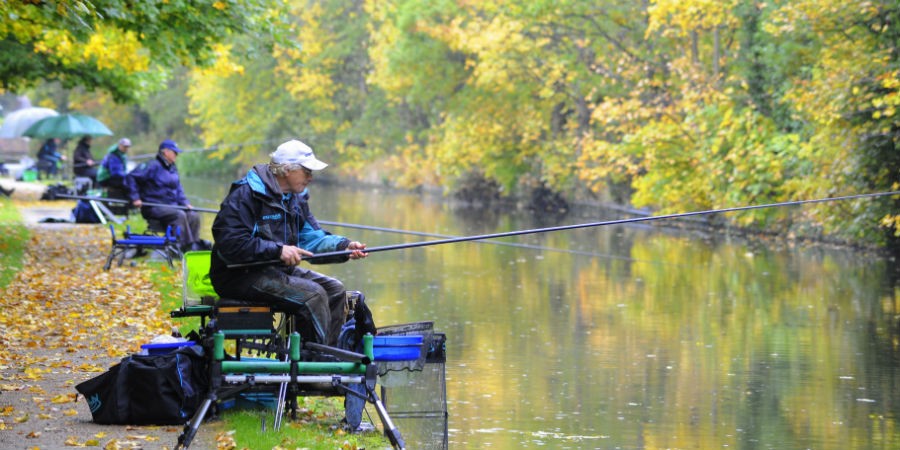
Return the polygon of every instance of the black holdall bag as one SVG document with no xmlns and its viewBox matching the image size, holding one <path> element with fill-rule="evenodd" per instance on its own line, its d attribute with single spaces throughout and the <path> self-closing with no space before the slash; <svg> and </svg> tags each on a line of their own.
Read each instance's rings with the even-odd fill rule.
<svg viewBox="0 0 900 450">
<path fill-rule="evenodd" d="M 124 358 L 106 372 L 96 377 L 76 385 L 76 390 L 85 397 L 95 423 L 104 424 L 159 425 L 180 425 L 188 421 L 202 402 L 208 387 L 208 376 L 205 357 L 201 346 L 182 347 L 172 353 L 157 355 L 132 355 Z"/>
</svg>

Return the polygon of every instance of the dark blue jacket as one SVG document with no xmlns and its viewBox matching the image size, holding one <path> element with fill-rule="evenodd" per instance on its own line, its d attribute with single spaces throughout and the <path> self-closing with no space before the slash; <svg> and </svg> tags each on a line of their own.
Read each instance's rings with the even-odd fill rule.
<svg viewBox="0 0 900 450">
<path fill-rule="evenodd" d="M 268 169 L 267 165 L 263 164 L 252 168 L 244 178 L 233 183 L 229 193 L 222 203 L 212 226 L 212 232 L 215 243 L 213 247 L 210 275 L 214 286 L 219 282 L 254 269 L 227 269 L 228 264 L 248 263 L 279 259 L 282 245 L 294 245 L 315 253 L 345 250 L 350 243 L 350 239 L 324 231 L 308 208 L 308 190 L 300 194 L 283 194 L 275 178 Z M 309 260 L 314 263 L 331 263 L 348 261 L 349 256 Z"/>
<path fill-rule="evenodd" d="M 129 189 L 130 195 L 132 201 L 140 199 L 142 202 L 185 206 L 190 205 L 181 184 L 176 164 L 169 164 L 158 154 L 154 160 L 141 164 L 129 173 L 126 178 L 126 183 Z"/>
<path fill-rule="evenodd" d="M 56 143 L 53 139 L 49 139 L 49 140 L 45 142 L 39 150 L 37 156 L 40 161 L 44 161 L 55 164 L 62 158 L 62 154 L 58 151 Z"/>
<path fill-rule="evenodd" d="M 119 149 L 116 143 L 108 149 L 107 153 L 102 160 L 97 175 L 97 181 L 102 186 L 126 187 L 127 165 L 127 156 Z"/>
</svg>

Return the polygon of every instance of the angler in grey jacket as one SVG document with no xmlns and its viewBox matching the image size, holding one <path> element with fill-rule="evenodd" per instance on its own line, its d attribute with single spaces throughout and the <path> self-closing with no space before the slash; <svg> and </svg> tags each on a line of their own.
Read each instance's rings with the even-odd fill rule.
<svg viewBox="0 0 900 450">
<path fill-rule="evenodd" d="M 271 163 L 254 166 L 243 179 L 236 181 L 222 204 L 213 224 L 212 231 L 215 242 L 212 251 L 210 277 L 213 286 L 219 296 L 269 304 L 288 311 L 298 318 L 300 332 L 303 340 L 334 346 L 344 322 L 345 288 L 339 280 L 299 266 L 302 259 L 316 253 L 350 250 L 350 255 L 309 261 L 315 263 L 343 262 L 365 257 L 365 244 L 324 231 L 309 210 L 307 185 L 312 181 L 313 171 L 324 169 L 328 165 L 315 158 L 312 150 L 300 141 L 292 140 L 280 145 L 271 156 Z M 228 265 L 278 260 L 282 263 L 233 268 Z"/>
</svg>

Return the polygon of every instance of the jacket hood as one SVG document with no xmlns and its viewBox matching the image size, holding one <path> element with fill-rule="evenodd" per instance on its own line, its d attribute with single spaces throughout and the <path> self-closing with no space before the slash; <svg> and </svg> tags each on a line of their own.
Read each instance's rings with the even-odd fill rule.
<svg viewBox="0 0 900 450">
<path fill-rule="evenodd" d="M 277 198 L 277 194 L 281 193 L 281 188 L 273 174 L 268 169 L 268 164 L 261 164 L 253 166 L 246 176 L 241 180 L 237 182 L 238 184 L 245 183 L 249 185 L 252 191 L 270 198 Z M 308 188 L 297 195 L 308 199 Z"/>
<path fill-rule="evenodd" d="M 268 169 L 268 164 L 261 164 L 253 166 L 241 182 L 245 182 L 250 186 L 251 190 L 264 196 L 274 198 L 276 194 L 280 193 L 281 189 L 273 174 Z"/>
</svg>

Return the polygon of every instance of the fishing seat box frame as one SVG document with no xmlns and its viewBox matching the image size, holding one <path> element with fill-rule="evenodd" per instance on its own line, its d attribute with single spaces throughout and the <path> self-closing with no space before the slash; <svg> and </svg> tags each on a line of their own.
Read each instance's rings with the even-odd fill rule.
<svg viewBox="0 0 900 450">
<path fill-rule="evenodd" d="M 202 346 L 210 352 L 210 390 L 208 398 L 190 421 L 186 424 L 175 448 L 187 448 L 210 408 L 214 416 L 218 406 L 218 401 L 241 393 L 281 384 L 278 398 L 289 399 L 292 416 L 296 416 L 298 395 L 348 395 L 350 384 L 364 384 L 365 394 L 356 394 L 375 407 L 384 427 L 383 431 L 394 448 L 406 448 L 403 439 L 374 390 L 378 373 L 377 367 L 373 360 L 372 335 L 366 335 L 366 355 L 307 342 L 302 348 L 339 358 L 337 361 L 318 362 L 301 357 L 299 334 L 295 331 L 288 336 L 282 336 L 275 325 L 275 314 L 283 312 L 271 307 L 252 302 L 217 297 L 209 279 L 210 251 L 191 251 L 183 253 L 183 307 L 170 313 L 172 317 L 201 317 Z M 275 355 L 276 359 L 241 358 L 241 348 Z M 223 340 L 232 340 L 236 343 L 235 356 L 226 355 L 223 350 Z M 280 424 L 281 413 L 276 412 L 276 423 Z M 292 321 L 282 318 L 283 326 Z M 323 384 L 328 386 L 325 390 L 317 389 Z M 285 402 L 279 401 L 276 405 L 285 406 Z"/>
</svg>

